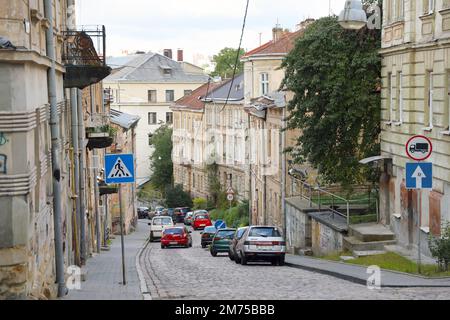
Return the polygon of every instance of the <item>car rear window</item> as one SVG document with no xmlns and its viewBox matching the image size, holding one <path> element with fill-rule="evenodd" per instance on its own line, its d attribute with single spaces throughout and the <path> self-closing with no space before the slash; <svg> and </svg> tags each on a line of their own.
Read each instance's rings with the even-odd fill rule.
<svg viewBox="0 0 450 320">
<path fill-rule="evenodd" d="M 167 218 L 156 218 L 158 219 L 154 219 L 153 222 L 154 225 L 171 225 L 173 223 L 172 220 L 173 219 Z"/>
<path fill-rule="evenodd" d="M 179 228 L 176 228 L 172 229 L 166 229 L 164 232 L 164 234 L 168 234 L 172 235 L 177 234 L 183 234 L 184 230 Z"/>
<path fill-rule="evenodd" d="M 222 230 L 217 232 L 216 236 L 221 238 L 232 239 L 234 237 L 235 231 L 233 230 Z"/>
<path fill-rule="evenodd" d="M 209 219 L 209 216 L 207 215 L 198 215 L 197 214 L 196 219 Z"/>
<path fill-rule="evenodd" d="M 281 235 L 279 231 L 275 228 L 267 227 L 263 227 L 265 228 L 252 228 L 250 232 L 249 236 L 254 237 L 281 237 Z"/>
<path fill-rule="evenodd" d="M 216 229 L 213 227 L 208 227 L 204 229 L 204 233 L 216 234 L 214 233 L 216 233 Z"/>
<path fill-rule="evenodd" d="M 243 235 L 247 229 L 241 229 L 237 231 L 236 236 L 237 239 L 241 239 Z"/>
</svg>

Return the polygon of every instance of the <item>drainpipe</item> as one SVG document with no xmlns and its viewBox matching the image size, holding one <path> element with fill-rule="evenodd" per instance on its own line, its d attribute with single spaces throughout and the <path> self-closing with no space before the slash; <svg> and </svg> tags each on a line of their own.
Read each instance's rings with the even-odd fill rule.
<svg viewBox="0 0 450 320">
<path fill-rule="evenodd" d="M 250 113 L 248 113 L 248 129 L 247 127 L 248 133 L 247 142 L 248 162 L 248 171 L 249 177 L 248 175 L 249 182 L 248 180 L 249 186 L 248 184 L 249 191 L 248 195 L 249 199 L 249 224 L 251 227 L 252 223 L 253 203 L 252 182 L 252 173 L 251 152 L 251 127 L 250 123 L 251 119 Z"/>
<path fill-rule="evenodd" d="M 62 218 L 61 183 L 60 150 L 61 143 L 60 138 L 59 117 L 57 107 L 56 63 L 56 58 L 54 36 L 54 30 L 53 9 L 52 0 L 45 0 L 44 3 L 45 16 L 48 20 L 50 25 L 46 32 L 46 46 L 47 56 L 51 61 L 51 66 L 48 72 L 48 92 L 50 104 L 50 123 L 52 147 L 53 186 L 54 228 L 56 282 L 58 285 L 58 298 L 63 296 L 68 293 L 65 284 L 65 275 L 63 249 Z"/>
<path fill-rule="evenodd" d="M 281 143 L 282 155 L 282 180 L 281 184 L 282 190 L 281 189 L 282 197 L 282 211 L 284 227 L 283 225 L 284 236 L 286 237 L 287 231 L 287 226 L 286 203 L 286 184 L 287 180 L 286 163 L 286 155 L 284 151 L 286 148 L 286 121 L 285 123 L 286 115 L 286 107 L 284 107 L 283 109 L 282 118 L 283 116 L 282 123 L 282 135 L 281 139 L 282 139 Z"/>
<path fill-rule="evenodd" d="M 99 202 L 98 179 L 97 181 L 98 173 L 98 168 L 94 168 L 94 212 L 96 221 L 95 225 L 96 239 L 96 243 L 97 253 L 101 253 L 101 245 L 100 224 L 100 217 L 98 207 Z M 90 85 L 90 96 L 91 112 L 91 116 L 97 112 L 96 107 L 94 110 L 95 102 L 95 98 L 94 85 Z M 93 149 L 93 154 L 95 158 L 99 159 L 97 149 Z M 97 161 L 97 165 L 100 163 Z"/>
<path fill-rule="evenodd" d="M 76 226 L 77 238 L 80 239 L 80 231 L 81 213 L 80 190 L 80 173 L 79 160 L 80 156 L 79 143 L 78 126 L 79 128 L 78 119 L 78 114 L 77 110 L 78 108 L 77 89 L 75 88 L 70 89 L 71 95 L 71 109 L 72 131 L 72 141 L 74 152 L 74 180 L 76 200 Z M 80 261 L 76 261 L 78 265 L 81 266 L 81 259 L 79 256 L 78 258 Z M 79 252 L 80 248 L 77 248 L 78 253 Z"/>
<path fill-rule="evenodd" d="M 79 221 L 80 227 L 80 248 L 81 264 L 85 265 L 87 259 L 86 248 L 86 192 L 85 169 L 85 164 L 84 127 L 83 105 L 82 96 L 82 90 L 77 89 L 77 93 L 78 97 L 77 98 L 78 127 L 79 149 L 79 174 L 80 183 L 79 181 L 80 189 L 79 197 L 80 201 L 80 217 Z"/>
</svg>

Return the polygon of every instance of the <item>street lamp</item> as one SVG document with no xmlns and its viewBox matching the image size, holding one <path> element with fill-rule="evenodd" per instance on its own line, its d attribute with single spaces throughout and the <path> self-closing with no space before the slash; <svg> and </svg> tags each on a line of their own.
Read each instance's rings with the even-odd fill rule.
<svg viewBox="0 0 450 320">
<path fill-rule="evenodd" d="M 364 27 L 367 23 L 367 17 L 366 13 L 363 9 L 363 6 L 360 0 L 347 0 L 345 4 L 344 10 L 340 13 L 338 21 L 343 28 L 348 29 L 354 30 L 358 30 Z"/>
</svg>

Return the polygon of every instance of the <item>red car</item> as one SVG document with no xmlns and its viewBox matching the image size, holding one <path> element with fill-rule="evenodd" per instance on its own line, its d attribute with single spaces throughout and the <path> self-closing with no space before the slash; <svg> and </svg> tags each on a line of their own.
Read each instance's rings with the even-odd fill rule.
<svg viewBox="0 0 450 320">
<path fill-rule="evenodd" d="M 192 225 L 194 230 L 202 230 L 206 228 L 207 227 L 212 226 L 212 223 L 210 218 L 208 214 L 200 213 L 202 214 L 196 214 L 193 220 Z"/>
<path fill-rule="evenodd" d="M 185 227 L 175 227 L 173 228 L 168 228 L 164 230 L 161 240 L 161 250 L 172 246 L 180 246 L 188 248 L 192 246 L 192 239 L 191 232 Z"/>
</svg>

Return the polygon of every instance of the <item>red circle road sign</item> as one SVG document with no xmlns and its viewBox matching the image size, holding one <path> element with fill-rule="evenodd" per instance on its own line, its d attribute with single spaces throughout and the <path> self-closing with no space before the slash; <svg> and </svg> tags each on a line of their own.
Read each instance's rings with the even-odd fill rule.
<svg viewBox="0 0 450 320">
<path fill-rule="evenodd" d="M 433 151 L 433 147 L 432 143 L 430 139 L 424 136 L 420 135 L 416 135 L 409 140 L 406 145 L 406 152 L 408 157 L 416 161 L 423 161 L 428 159 L 431 155 Z"/>
</svg>

